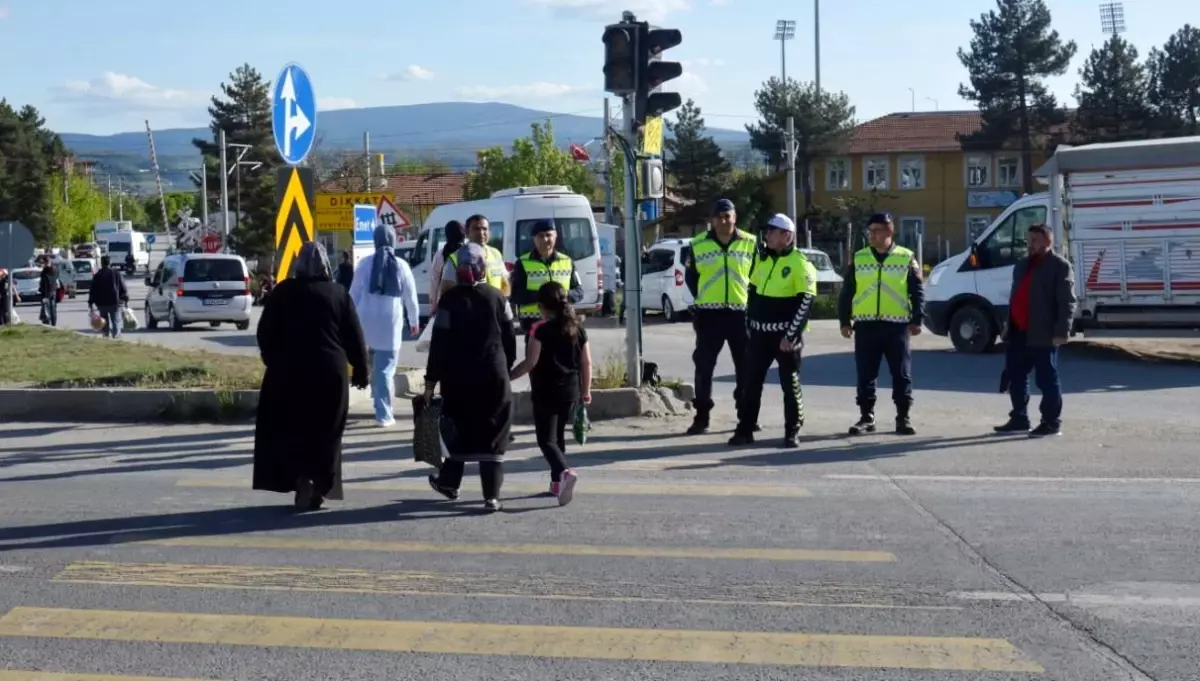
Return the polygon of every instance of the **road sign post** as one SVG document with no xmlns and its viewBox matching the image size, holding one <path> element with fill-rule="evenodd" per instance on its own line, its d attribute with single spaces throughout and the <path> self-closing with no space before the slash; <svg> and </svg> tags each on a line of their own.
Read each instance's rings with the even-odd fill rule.
<svg viewBox="0 0 1200 681">
<path fill-rule="evenodd" d="M 274 85 L 272 99 L 272 124 L 275 143 L 283 160 L 289 165 L 296 166 L 302 163 L 313 147 L 315 139 L 317 111 L 314 90 L 307 74 L 298 64 L 290 63 L 285 65 Z"/>
<path fill-rule="evenodd" d="M 222 239 L 215 234 L 207 234 L 202 241 L 202 247 L 205 253 L 213 254 L 219 252 L 222 246 Z"/>
<path fill-rule="evenodd" d="M 315 240 L 315 227 L 313 217 L 314 179 L 312 169 L 289 167 L 278 169 L 276 183 L 277 211 L 275 227 L 276 261 L 276 280 L 282 280 L 290 276 L 293 262 L 303 244 Z"/>
</svg>

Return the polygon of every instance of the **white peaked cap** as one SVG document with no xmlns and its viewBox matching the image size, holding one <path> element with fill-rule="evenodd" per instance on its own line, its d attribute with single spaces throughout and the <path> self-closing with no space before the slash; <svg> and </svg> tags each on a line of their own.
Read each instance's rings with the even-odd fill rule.
<svg viewBox="0 0 1200 681">
<path fill-rule="evenodd" d="M 786 214 L 775 214 L 767 223 L 767 228 L 783 230 L 789 232 L 796 233 L 796 228 L 795 223 Z"/>
</svg>

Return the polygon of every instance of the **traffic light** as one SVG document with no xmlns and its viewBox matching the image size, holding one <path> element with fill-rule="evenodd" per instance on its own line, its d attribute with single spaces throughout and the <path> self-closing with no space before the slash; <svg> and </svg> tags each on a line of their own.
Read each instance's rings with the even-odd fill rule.
<svg viewBox="0 0 1200 681">
<path fill-rule="evenodd" d="M 606 26 L 603 36 L 603 42 L 605 46 L 605 62 L 603 70 L 605 78 L 605 91 L 620 96 L 634 94 L 636 90 L 637 66 L 637 43 L 639 24 L 623 23 Z"/>
<path fill-rule="evenodd" d="M 647 23 L 641 23 L 637 42 L 638 54 L 637 61 L 638 73 L 635 100 L 635 124 L 639 126 L 644 125 L 646 118 L 658 117 L 682 105 L 681 94 L 674 92 L 661 92 L 657 91 L 663 83 L 681 76 L 684 70 L 679 62 L 663 61 L 660 56 L 665 51 L 682 43 L 682 33 L 676 29 L 651 28 Z"/>
</svg>

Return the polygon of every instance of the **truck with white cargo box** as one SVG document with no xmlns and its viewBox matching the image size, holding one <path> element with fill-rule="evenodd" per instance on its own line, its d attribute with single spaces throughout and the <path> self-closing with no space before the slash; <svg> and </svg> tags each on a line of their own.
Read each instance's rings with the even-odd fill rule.
<svg viewBox="0 0 1200 681">
<path fill-rule="evenodd" d="M 1200 136 L 1169 139 L 1059 147 L 1053 157 L 1034 174 L 1050 188 L 1048 192 L 1024 196 L 1008 207 L 967 250 L 940 263 L 929 275 L 926 290 L 926 325 L 934 334 L 949 336 L 959 352 L 978 353 L 991 349 L 1008 317 L 1013 265 L 1028 255 L 1027 232 L 1031 224 L 1043 223 L 1052 227 L 1056 249 L 1073 264 L 1078 301 L 1072 334 L 1097 330 L 1187 330 L 1200 328 Z"/>
</svg>

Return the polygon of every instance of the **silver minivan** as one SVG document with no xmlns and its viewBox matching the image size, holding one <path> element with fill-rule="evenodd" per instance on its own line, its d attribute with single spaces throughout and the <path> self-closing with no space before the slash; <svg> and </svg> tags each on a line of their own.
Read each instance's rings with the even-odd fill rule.
<svg viewBox="0 0 1200 681">
<path fill-rule="evenodd" d="M 238 330 L 247 330 L 251 322 L 252 297 L 250 290 L 250 276 L 244 258 L 228 254 L 196 254 L 168 255 L 152 275 L 145 280 L 148 289 L 144 309 L 146 328 L 153 329 L 164 321 L 170 329 L 177 330 L 188 324 L 206 322 L 214 328 L 225 322 L 233 323 Z"/>
</svg>

